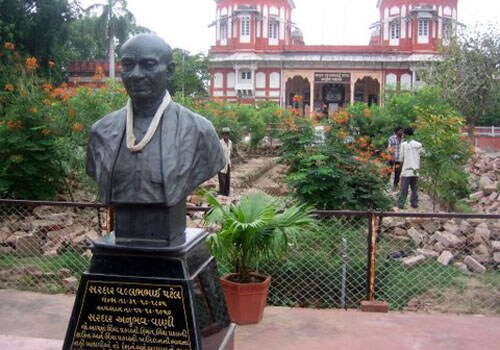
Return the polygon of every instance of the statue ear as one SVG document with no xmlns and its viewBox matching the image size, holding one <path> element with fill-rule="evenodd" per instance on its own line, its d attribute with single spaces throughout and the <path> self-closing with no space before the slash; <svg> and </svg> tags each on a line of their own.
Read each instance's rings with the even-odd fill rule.
<svg viewBox="0 0 500 350">
<path fill-rule="evenodd" d="M 167 72 L 169 80 L 171 80 L 173 78 L 175 70 L 175 64 L 174 62 L 170 62 L 168 66 L 167 67 Z"/>
</svg>

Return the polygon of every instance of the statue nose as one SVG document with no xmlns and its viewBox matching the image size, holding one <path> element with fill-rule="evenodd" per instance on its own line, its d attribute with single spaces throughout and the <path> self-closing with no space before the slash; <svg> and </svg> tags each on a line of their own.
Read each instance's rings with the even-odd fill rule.
<svg viewBox="0 0 500 350">
<path fill-rule="evenodd" d="M 140 78 L 144 76 L 144 75 L 140 66 L 141 65 L 135 65 L 133 69 L 131 71 L 129 75 L 132 78 Z"/>
</svg>

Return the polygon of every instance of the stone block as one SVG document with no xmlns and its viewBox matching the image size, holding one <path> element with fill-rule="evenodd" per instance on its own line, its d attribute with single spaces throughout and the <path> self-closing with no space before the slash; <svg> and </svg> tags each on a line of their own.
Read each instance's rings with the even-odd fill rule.
<svg viewBox="0 0 500 350">
<path fill-rule="evenodd" d="M 470 270 L 479 273 L 483 273 L 486 271 L 486 267 L 479 262 L 477 260 L 470 256 L 467 256 L 464 260 L 464 262 Z"/>
<path fill-rule="evenodd" d="M 361 311 L 366 312 L 372 312 L 387 313 L 389 310 L 389 304 L 385 302 L 381 301 L 370 301 L 364 300 L 362 301 L 361 302 Z"/>
<path fill-rule="evenodd" d="M 438 257 L 440 254 L 437 252 L 431 249 L 424 247 L 425 248 L 420 248 L 416 249 L 416 252 L 419 254 L 429 257 Z"/>
<path fill-rule="evenodd" d="M 407 230 L 407 233 L 415 243 L 415 244 L 420 245 L 423 241 L 423 235 L 418 230 L 413 227 L 412 227 Z"/>
<path fill-rule="evenodd" d="M 440 223 L 438 221 L 430 219 L 428 219 L 421 222 L 420 225 L 424 231 L 428 233 L 429 234 L 433 234 L 437 231 L 438 231 L 440 227 Z"/>
<path fill-rule="evenodd" d="M 496 263 L 500 263 L 500 252 L 494 252 L 493 255 L 493 261 Z"/>
<path fill-rule="evenodd" d="M 62 238 L 68 234 L 67 230 L 63 229 L 59 229 L 61 230 L 55 230 L 47 232 L 47 238 L 50 240 Z"/>
<path fill-rule="evenodd" d="M 493 184 L 487 185 L 483 188 L 483 191 L 484 195 L 490 197 L 491 195 L 495 195 L 493 199 L 488 198 L 489 202 L 491 199 L 491 201 L 495 200 L 498 195 L 497 191 L 496 193 L 497 187 L 494 182 Z"/>
<path fill-rule="evenodd" d="M 473 201 L 477 201 L 483 198 L 484 196 L 484 195 L 483 191 L 480 191 L 473 193 L 469 195 L 469 199 Z"/>
<path fill-rule="evenodd" d="M 491 246 L 494 252 L 495 251 L 500 251 L 500 241 L 491 241 Z"/>
<path fill-rule="evenodd" d="M 443 226 L 444 230 L 456 236 L 461 235 L 462 231 L 461 231 L 459 226 L 452 220 L 448 220 Z"/>
<path fill-rule="evenodd" d="M 474 247 L 473 252 L 476 255 L 488 255 L 490 252 L 489 247 L 484 244 L 479 244 L 478 246 Z"/>
<path fill-rule="evenodd" d="M 484 193 L 484 189 L 493 185 L 494 184 L 492 180 L 491 180 L 489 176 L 485 175 L 484 175 L 480 177 L 479 182 L 479 189 L 483 191 Z"/>
<path fill-rule="evenodd" d="M 458 237 L 448 232 L 444 231 L 442 232 L 438 232 L 434 235 L 436 240 L 440 243 L 445 247 L 448 248 L 452 248 L 462 244 L 460 243 L 462 243 Z"/>
<path fill-rule="evenodd" d="M 6 246 L 0 246 L 0 255 L 9 254 L 14 252 L 14 249 L 12 247 Z"/>
<path fill-rule="evenodd" d="M 483 222 L 476 226 L 475 230 L 474 231 L 475 234 L 483 235 L 484 236 L 489 240 L 491 233 L 491 231 L 488 226 L 487 223 Z"/>
<path fill-rule="evenodd" d="M 453 253 L 447 250 L 446 250 L 442 252 L 438 258 L 437 261 L 443 265 L 447 266 L 454 256 Z"/>
<path fill-rule="evenodd" d="M 63 284 L 66 289 L 72 291 L 76 291 L 78 287 L 79 280 L 76 277 L 72 276 L 71 277 L 63 278 L 62 281 Z"/>
<path fill-rule="evenodd" d="M 466 264 L 461 262 L 456 262 L 453 264 L 453 268 L 454 267 L 459 270 L 464 272 L 468 272 L 468 268 Z"/>
<path fill-rule="evenodd" d="M 39 238 L 33 235 L 26 235 L 18 238 L 16 244 L 16 255 L 21 257 L 34 256 L 38 256 L 42 254 Z"/>
<path fill-rule="evenodd" d="M 397 236 L 407 236 L 407 231 L 404 229 L 400 227 L 395 227 L 393 230 L 393 234 Z"/>
<path fill-rule="evenodd" d="M 406 258 L 402 260 L 403 264 L 406 268 L 410 268 L 426 260 L 426 256 L 422 255 L 416 255 L 418 256 L 413 256 Z"/>
<path fill-rule="evenodd" d="M 389 239 L 393 239 L 399 241 L 407 242 L 411 241 L 411 238 L 407 236 L 401 236 L 390 234 L 387 236 L 391 238 Z"/>
<path fill-rule="evenodd" d="M 462 220 L 459 226 L 459 229 L 461 233 L 466 235 L 470 233 L 474 230 L 474 227 L 466 220 Z"/>
<path fill-rule="evenodd" d="M 32 229 L 33 231 L 42 232 L 44 233 L 52 231 L 59 230 L 63 228 L 63 226 L 60 222 L 49 220 L 36 220 L 32 221 Z"/>
</svg>

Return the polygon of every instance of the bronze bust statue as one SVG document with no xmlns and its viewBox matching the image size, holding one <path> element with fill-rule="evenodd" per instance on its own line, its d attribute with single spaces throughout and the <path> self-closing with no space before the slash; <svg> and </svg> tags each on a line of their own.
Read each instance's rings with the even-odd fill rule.
<svg viewBox="0 0 500 350">
<path fill-rule="evenodd" d="M 182 238 L 186 224 L 186 198 L 198 185 L 217 174 L 224 166 L 225 162 L 216 131 L 210 121 L 171 100 L 169 90 L 175 67 L 170 46 L 161 38 L 152 34 L 140 34 L 128 40 L 121 48 L 122 79 L 129 98 L 127 106 L 108 115 L 94 123 L 89 134 L 86 166 L 88 174 L 97 181 L 99 201 L 115 207 L 115 234 L 117 243 L 145 244 L 170 244 Z"/>
</svg>

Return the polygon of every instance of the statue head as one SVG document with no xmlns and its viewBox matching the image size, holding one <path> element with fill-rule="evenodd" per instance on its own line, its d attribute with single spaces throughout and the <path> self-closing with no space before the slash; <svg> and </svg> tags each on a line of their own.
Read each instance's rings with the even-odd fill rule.
<svg viewBox="0 0 500 350">
<path fill-rule="evenodd" d="M 166 90 L 170 88 L 175 66 L 172 60 L 172 49 L 164 40 L 153 34 L 141 34 L 131 38 L 124 43 L 120 51 L 122 71 L 122 79 L 127 92 L 134 104 L 143 104 L 154 103 L 162 99 Z"/>
</svg>

